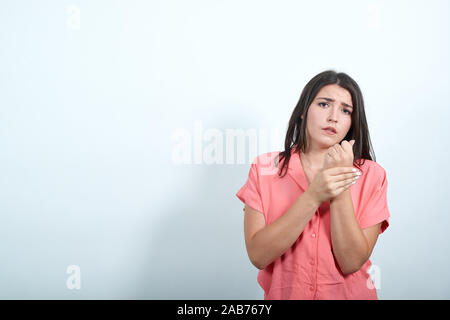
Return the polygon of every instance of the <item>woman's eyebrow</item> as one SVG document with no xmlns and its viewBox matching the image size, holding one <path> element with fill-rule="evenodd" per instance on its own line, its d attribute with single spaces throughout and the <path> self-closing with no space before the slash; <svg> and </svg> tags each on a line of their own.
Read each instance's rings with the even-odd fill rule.
<svg viewBox="0 0 450 320">
<path fill-rule="evenodd" d="M 331 102 L 335 102 L 335 100 L 330 98 L 324 97 L 319 97 L 316 99 L 324 99 Z M 354 108 L 350 105 L 343 102 L 340 103 L 345 106 L 353 109 Z"/>
</svg>

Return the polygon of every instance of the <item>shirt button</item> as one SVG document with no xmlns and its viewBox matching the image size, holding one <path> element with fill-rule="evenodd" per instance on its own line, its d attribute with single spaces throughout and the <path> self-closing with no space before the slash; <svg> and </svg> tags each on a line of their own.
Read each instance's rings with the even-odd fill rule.
<svg viewBox="0 0 450 320">
<path fill-rule="evenodd" d="M 314 238 L 316 237 L 316 234 L 314 233 L 313 232 L 311 236 Z"/>
<path fill-rule="evenodd" d="M 313 265 L 315 264 L 315 261 L 314 260 L 310 260 L 310 264 Z"/>
<path fill-rule="evenodd" d="M 311 291 L 315 290 L 314 289 L 311 285 L 309 289 L 311 290 L 309 291 Z"/>
</svg>

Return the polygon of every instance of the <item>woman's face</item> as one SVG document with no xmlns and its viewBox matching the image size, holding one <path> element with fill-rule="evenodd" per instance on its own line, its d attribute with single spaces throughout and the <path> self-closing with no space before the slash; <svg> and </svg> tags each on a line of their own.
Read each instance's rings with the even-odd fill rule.
<svg viewBox="0 0 450 320">
<path fill-rule="evenodd" d="M 327 149 L 337 143 L 340 143 L 344 138 L 352 125 L 351 116 L 353 103 L 349 91 L 335 84 L 331 84 L 321 88 L 309 107 L 306 122 L 306 134 L 308 145 L 323 149 Z M 330 127 L 335 128 L 336 134 L 331 134 L 323 128 Z"/>
</svg>

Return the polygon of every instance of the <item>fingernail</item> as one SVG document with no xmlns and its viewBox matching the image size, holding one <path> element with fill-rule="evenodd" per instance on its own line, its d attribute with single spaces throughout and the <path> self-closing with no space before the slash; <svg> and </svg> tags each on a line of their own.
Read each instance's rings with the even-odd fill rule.
<svg viewBox="0 0 450 320">
<path fill-rule="evenodd" d="M 361 172 L 356 172 L 356 175 L 359 176 L 361 175 Z"/>
<path fill-rule="evenodd" d="M 358 171 L 354 168 L 352 168 L 352 171 L 354 172 Z"/>
</svg>

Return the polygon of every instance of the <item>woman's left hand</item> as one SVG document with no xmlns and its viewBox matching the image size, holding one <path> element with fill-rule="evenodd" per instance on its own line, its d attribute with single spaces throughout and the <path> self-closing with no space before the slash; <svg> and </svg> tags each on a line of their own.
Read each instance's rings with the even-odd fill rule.
<svg viewBox="0 0 450 320">
<path fill-rule="evenodd" d="M 353 167 L 354 154 L 353 153 L 353 147 L 355 140 L 350 140 L 350 142 L 343 140 L 341 144 L 336 144 L 328 149 L 328 151 L 325 157 L 324 162 L 323 169 L 326 169 L 334 167 Z"/>
</svg>

